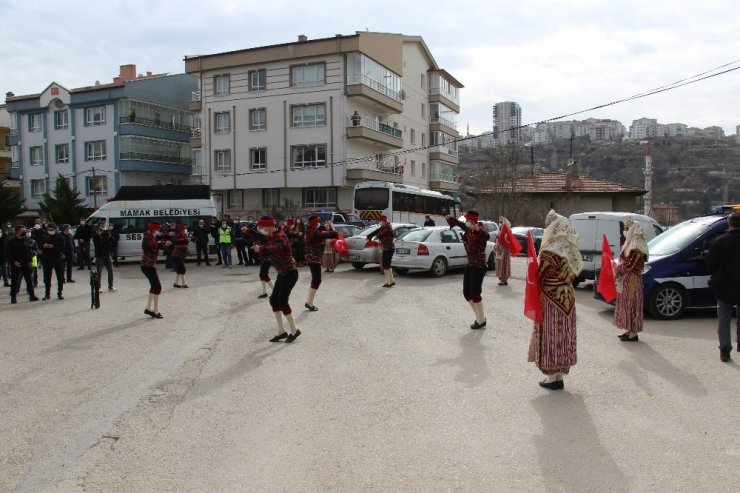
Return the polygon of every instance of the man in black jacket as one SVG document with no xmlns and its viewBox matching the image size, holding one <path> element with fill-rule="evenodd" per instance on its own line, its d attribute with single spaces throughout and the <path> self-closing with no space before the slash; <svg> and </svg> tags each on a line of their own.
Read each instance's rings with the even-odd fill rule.
<svg viewBox="0 0 740 493">
<path fill-rule="evenodd" d="M 64 224 L 62 227 L 62 231 L 61 235 L 64 240 L 64 250 L 66 273 L 66 283 L 72 283 L 76 282 L 72 278 L 72 270 L 74 263 L 74 254 L 75 250 L 73 237 L 71 233 L 71 228 L 69 224 Z"/>
<path fill-rule="evenodd" d="M 728 216 L 729 231 L 718 238 L 710 248 L 707 258 L 707 265 L 711 275 L 709 283 L 717 297 L 718 332 L 720 347 L 720 358 L 722 362 L 729 362 L 732 348 L 731 333 L 731 325 L 733 306 L 740 307 L 740 210 Z M 740 325 L 737 325 L 737 332 L 738 352 L 740 352 Z"/>
<path fill-rule="evenodd" d="M 9 239 L 6 248 L 7 258 L 11 268 L 11 303 L 15 304 L 17 301 L 17 295 L 20 289 L 21 278 L 25 279 L 26 286 L 30 301 L 39 301 L 34 293 L 32 277 L 33 261 L 33 253 L 31 250 L 31 239 L 26 237 L 26 227 L 21 225 L 16 228 L 15 235 Z"/>
<path fill-rule="evenodd" d="M 48 223 L 45 236 L 41 240 L 39 244 L 41 253 L 40 258 L 42 263 L 45 291 L 44 300 L 50 300 L 51 283 L 52 273 L 56 273 L 57 287 L 57 297 L 60 301 L 64 299 L 62 295 L 64 280 L 64 239 L 61 234 L 57 234 L 56 226 L 52 223 Z"/>
<path fill-rule="evenodd" d="M 85 263 L 87 266 L 88 270 L 91 270 L 92 263 L 90 253 L 90 244 L 93 234 L 92 227 L 85 223 L 85 217 L 80 218 L 80 223 L 73 237 L 78 243 L 78 259 L 79 265 L 77 270 L 84 270 Z"/>
<path fill-rule="evenodd" d="M 199 219 L 197 223 L 193 228 L 192 233 L 192 239 L 194 240 L 196 247 L 197 265 L 201 265 L 201 256 L 202 254 L 206 265 L 211 266 L 208 256 L 208 245 L 211 234 L 210 231 L 210 227 L 206 227 L 204 219 Z"/>
<path fill-rule="evenodd" d="M 106 229 L 105 220 L 101 220 L 98 225 L 98 229 L 92 239 L 94 244 L 95 250 L 96 270 L 102 279 L 102 270 L 104 266 L 107 270 L 108 290 L 112 292 L 117 291 L 113 284 L 114 275 L 111 260 L 111 256 L 115 243 L 110 230 Z"/>
</svg>

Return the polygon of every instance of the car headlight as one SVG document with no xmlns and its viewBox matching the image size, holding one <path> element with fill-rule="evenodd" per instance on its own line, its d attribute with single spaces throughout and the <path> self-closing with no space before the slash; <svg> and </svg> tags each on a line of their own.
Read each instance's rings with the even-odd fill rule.
<svg viewBox="0 0 740 493">
<path fill-rule="evenodd" d="M 642 273 L 643 275 L 647 273 L 652 267 L 651 265 L 647 264 L 645 264 L 643 268 Z"/>
</svg>

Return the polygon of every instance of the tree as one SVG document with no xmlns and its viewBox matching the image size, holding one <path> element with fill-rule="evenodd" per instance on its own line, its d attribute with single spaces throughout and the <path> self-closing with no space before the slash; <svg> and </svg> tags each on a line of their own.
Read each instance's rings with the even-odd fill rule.
<svg viewBox="0 0 740 493">
<path fill-rule="evenodd" d="M 18 193 L 6 185 L 5 180 L 1 175 L 0 177 L 0 223 L 4 223 L 11 220 L 24 211 L 25 209 Z"/>
<path fill-rule="evenodd" d="M 87 208 L 84 206 L 85 200 L 80 197 L 80 193 L 72 190 L 69 184 L 69 180 L 60 174 L 57 178 L 52 195 L 48 193 L 44 194 L 43 198 L 40 204 L 41 209 L 47 214 L 52 221 L 62 224 L 74 224 L 81 217 L 86 215 Z"/>
</svg>

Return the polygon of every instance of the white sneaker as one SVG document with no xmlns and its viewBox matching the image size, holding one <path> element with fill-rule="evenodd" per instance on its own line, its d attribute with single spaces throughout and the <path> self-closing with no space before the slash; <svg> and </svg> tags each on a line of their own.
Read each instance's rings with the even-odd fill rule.
<svg viewBox="0 0 740 493">
<path fill-rule="evenodd" d="M 108 290 L 110 292 L 116 292 L 118 291 L 117 288 L 113 287 L 109 287 Z"/>
</svg>

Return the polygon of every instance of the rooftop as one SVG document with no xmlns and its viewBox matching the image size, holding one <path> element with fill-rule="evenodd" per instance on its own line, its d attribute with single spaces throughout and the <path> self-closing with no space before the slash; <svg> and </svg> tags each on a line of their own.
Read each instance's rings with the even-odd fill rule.
<svg viewBox="0 0 740 493">
<path fill-rule="evenodd" d="M 475 194 L 498 193 L 527 193 L 531 194 L 548 193 L 614 193 L 643 194 L 647 191 L 616 182 L 579 174 L 574 176 L 565 171 L 545 171 L 519 177 L 514 183 L 487 189 L 482 189 L 471 192 Z"/>
</svg>

